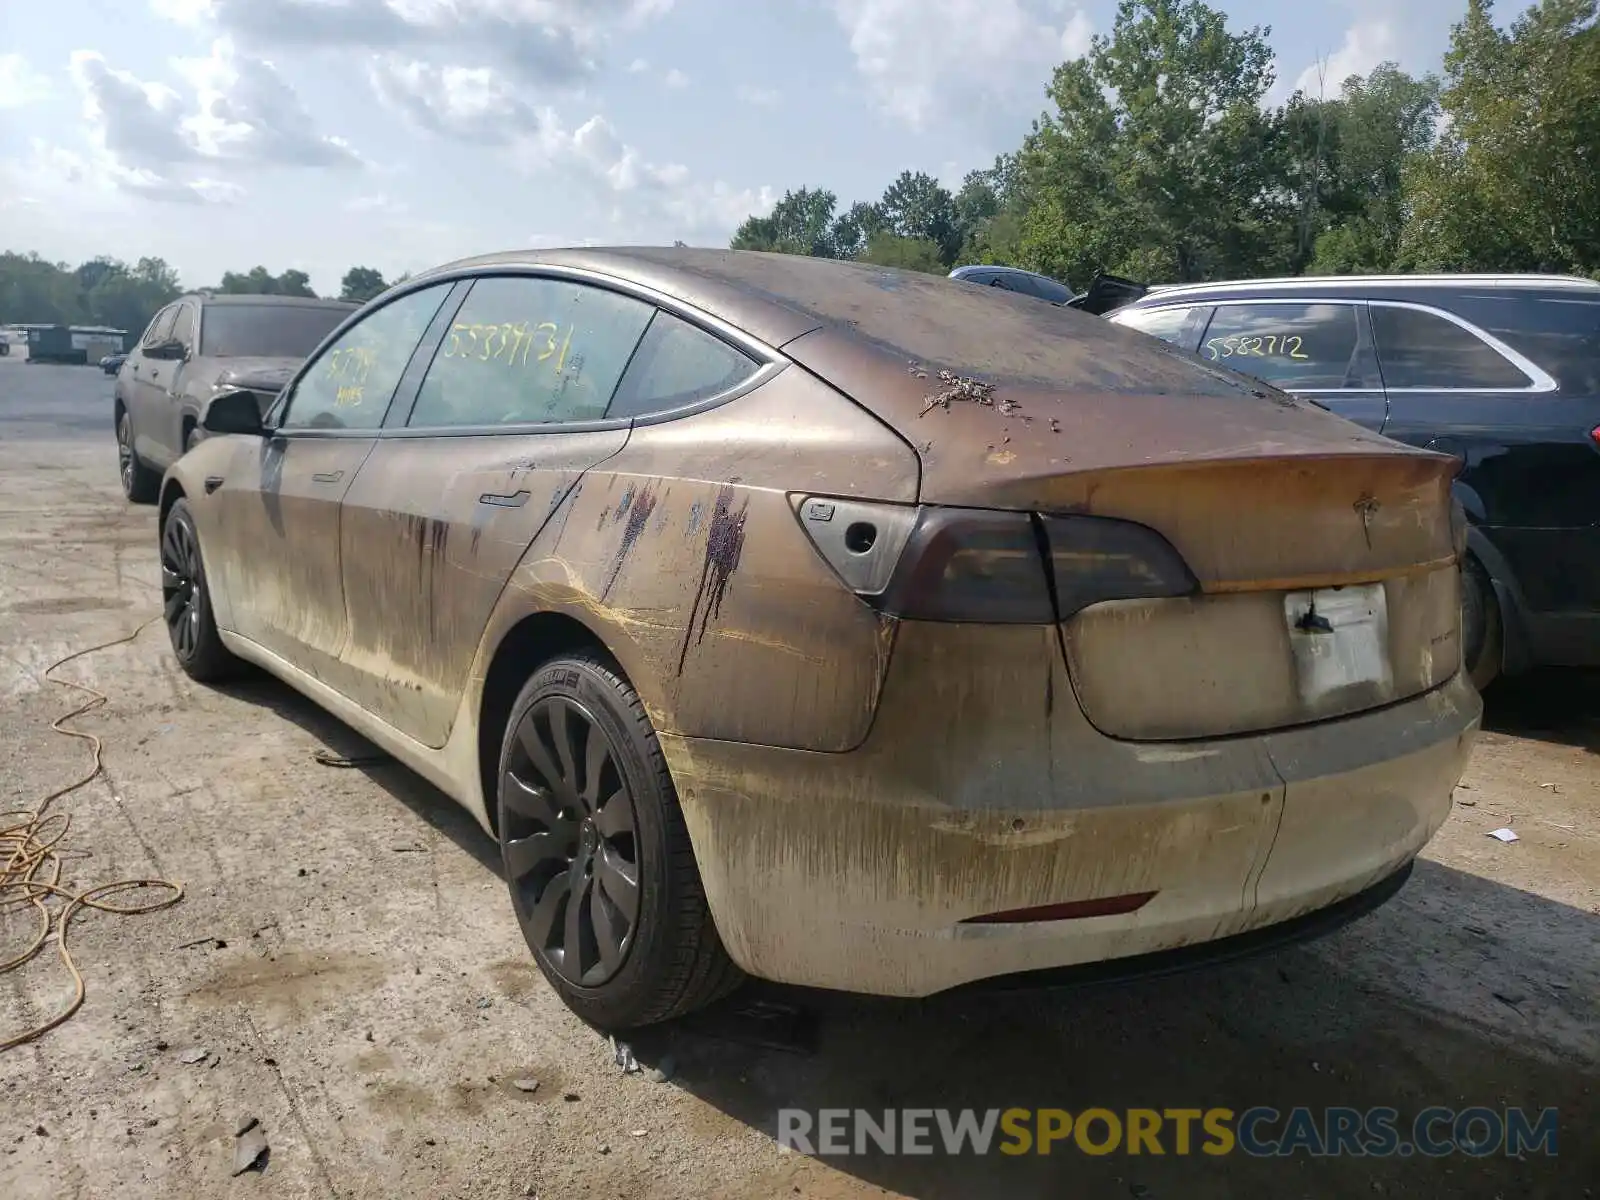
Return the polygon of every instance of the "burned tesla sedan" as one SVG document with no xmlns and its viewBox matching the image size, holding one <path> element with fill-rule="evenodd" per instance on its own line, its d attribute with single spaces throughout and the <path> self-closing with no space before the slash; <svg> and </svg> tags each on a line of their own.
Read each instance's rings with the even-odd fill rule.
<svg viewBox="0 0 1600 1200">
<path fill-rule="evenodd" d="M 207 436 L 162 482 L 159 537 L 167 622 L 178 661 L 196 679 L 218 679 L 243 659 L 273 672 L 449 793 L 499 840 L 514 908 L 538 964 L 571 1008 L 602 1027 L 640 1026 L 704 1005 L 748 975 L 859 992 L 916 997 L 985 978 L 1164 951 L 1281 924 L 1393 885 L 1445 818 L 1480 718 L 1480 701 L 1461 668 L 1458 558 L 1463 531 L 1450 502 L 1452 459 L 1395 443 L 1313 406 L 1084 313 L 913 274 L 791 255 L 636 248 L 502 254 L 459 262 L 415 278 L 352 315 L 301 367 L 264 417 L 248 392 L 222 393 L 205 413 Z"/>
</svg>

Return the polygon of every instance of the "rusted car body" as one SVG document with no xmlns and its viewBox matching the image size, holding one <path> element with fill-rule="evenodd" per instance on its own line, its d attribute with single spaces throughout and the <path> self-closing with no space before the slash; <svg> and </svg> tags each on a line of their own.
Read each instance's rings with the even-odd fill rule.
<svg viewBox="0 0 1600 1200">
<path fill-rule="evenodd" d="M 311 379 L 373 313 L 432 287 L 440 297 L 371 429 L 266 429 L 209 437 L 167 473 L 160 504 L 190 511 L 220 645 L 278 675 L 439 786 L 506 844 L 508 718 L 529 674 L 575 647 L 597 650 L 635 692 L 669 776 L 715 936 L 738 969 L 770 980 L 914 997 L 986 977 L 1165 950 L 1285 921 L 1371 889 L 1406 867 L 1444 820 L 1480 719 L 1480 702 L 1460 667 L 1458 561 L 1463 528 L 1450 500 L 1452 459 L 1398 445 L 1321 410 L 1090 316 L 940 279 L 780 255 L 630 248 L 498 255 L 444 266 L 373 302 L 311 356 L 297 380 Z M 482 279 L 552 280 L 633 298 L 735 348 L 751 366 L 731 387 L 666 411 L 617 416 L 615 399 L 578 422 L 416 427 L 416 414 Z M 183 592 L 181 554 L 168 567 L 169 615 Z M 614 1020 L 658 1019 L 710 993 Z"/>
</svg>

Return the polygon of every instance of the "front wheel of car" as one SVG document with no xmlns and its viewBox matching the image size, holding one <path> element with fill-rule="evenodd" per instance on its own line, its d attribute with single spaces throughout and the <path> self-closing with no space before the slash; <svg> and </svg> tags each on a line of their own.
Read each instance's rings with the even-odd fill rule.
<svg viewBox="0 0 1600 1200">
<path fill-rule="evenodd" d="M 216 682 L 233 676 L 240 662 L 223 644 L 217 630 L 196 528 L 187 500 L 179 498 L 166 515 L 160 535 L 160 559 L 164 619 L 175 656 L 184 672 L 199 682 Z"/>
<path fill-rule="evenodd" d="M 585 653 L 548 661 L 529 679 L 514 704 L 503 737 L 498 776 L 498 825 L 504 868 L 518 922 L 541 970 L 561 998 L 581 1018 L 600 1029 L 621 1030 L 656 1023 L 706 1005 L 735 988 L 743 977 L 723 949 L 710 915 L 683 815 L 658 741 L 637 693 L 611 662 L 599 654 Z"/>
<path fill-rule="evenodd" d="M 1468 558 L 1462 566 L 1462 639 L 1465 665 L 1472 683 L 1481 693 L 1500 675 L 1503 662 L 1503 619 L 1492 583 L 1487 572 L 1475 558 Z"/>
<path fill-rule="evenodd" d="M 160 482 L 159 474 L 145 466 L 134 447 L 134 437 L 130 415 L 124 410 L 119 417 L 116 430 L 118 447 L 120 480 L 124 494 L 130 502 L 142 504 L 154 503 L 157 498 Z"/>
</svg>

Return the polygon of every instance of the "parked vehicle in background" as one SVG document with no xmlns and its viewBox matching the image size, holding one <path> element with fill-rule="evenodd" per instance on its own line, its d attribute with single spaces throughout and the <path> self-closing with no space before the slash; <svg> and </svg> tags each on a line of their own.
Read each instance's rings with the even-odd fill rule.
<svg viewBox="0 0 1600 1200">
<path fill-rule="evenodd" d="M 103 372 L 108 375 L 116 375 L 129 355 L 125 352 L 118 352 L 101 357 L 99 365 Z"/>
<path fill-rule="evenodd" d="M 747 973 L 781 982 L 916 997 L 982 978 L 1210 944 L 1252 930 L 1323 928 L 1391 895 L 1448 812 L 1480 719 L 1480 702 L 1460 666 L 1459 535 L 1449 492 L 1453 461 L 1367 433 L 1308 404 L 1081 313 L 920 274 L 792 255 L 632 248 L 491 255 L 426 272 L 369 304 L 310 356 L 264 418 L 249 392 L 222 392 L 205 411 L 207 437 L 164 478 L 159 529 L 165 617 L 178 664 L 196 680 L 217 680 L 244 659 L 276 674 L 449 793 L 499 841 L 512 904 L 532 953 L 559 996 L 588 1021 L 612 1029 L 660 1021 L 716 999 Z"/>
<path fill-rule="evenodd" d="M 1065 284 L 1048 276 L 1014 267 L 994 265 L 968 265 L 955 268 L 949 274 L 950 278 L 977 285 L 992 287 L 1097 315 L 1101 315 L 1146 293 L 1149 289 L 1135 281 L 1103 273 L 1097 274 L 1084 292 L 1075 293 Z"/>
<path fill-rule="evenodd" d="M 977 285 L 991 287 L 1063 305 L 1069 304 L 1076 294 L 1066 285 L 1048 276 L 1014 267 L 994 265 L 968 265 L 955 267 L 948 277 Z"/>
<path fill-rule="evenodd" d="M 114 396 L 114 418 L 123 490 L 131 501 L 154 502 L 162 473 L 189 448 L 197 438 L 201 415 L 210 398 L 223 389 L 245 389 L 256 395 L 263 413 L 308 353 L 359 306 L 336 300 L 280 296 L 195 294 L 180 298 L 157 313 L 119 371 Z"/>
<path fill-rule="evenodd" d="M 1464 568 L 1465 648 L 1470 671 L 1481 688 L 1498 674 L 1538 665 L 1600 666 L 1600 282 L 1574 277 L 1530 275 L 1419 275 L 1280 279 L 1164 287 L 1111 314 L 1113 323 L 1138 329 L 1304 397 L 1391 438 L 1458 456 L 1464 463 L 1455 488 L 1471 525 Z"/>
</svg>

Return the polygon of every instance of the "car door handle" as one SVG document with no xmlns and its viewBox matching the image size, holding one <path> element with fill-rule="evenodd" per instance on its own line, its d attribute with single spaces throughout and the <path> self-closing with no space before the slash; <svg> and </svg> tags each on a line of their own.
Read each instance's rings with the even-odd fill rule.
<svg viewBox="0 0 1600 1200">
<path fill-rule="evenodd" d="M 480 495 L 478 503 L 492 506 L 514 508 L 523 506 L 529 498 L 530 493 L 526 490 L 520 490 L 514 493 L 507 494 L 487 493 Z"/>
<path fill-rule="evenodd" d="M 314 474 L 313 478 L 316 483 L 336 483 L 343 477 L 344 471 L 340 470 L 335 472 L 318 473 Z"/>
<path fill-rule="evenodd" d="M 224 482 L 224 478 L 219 476 L 207 476 L 204 481 L 204 490 L 206 494 L 210 495 L 220 488 Z"/>
</svg>

